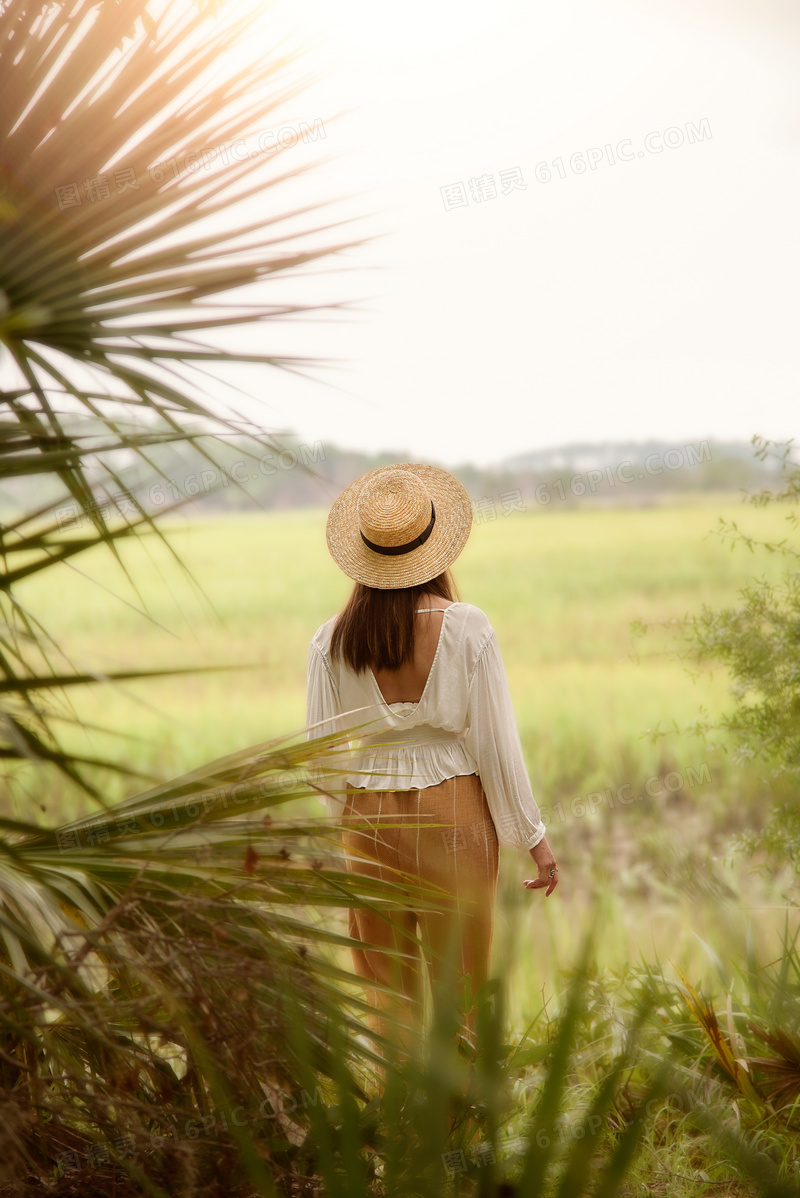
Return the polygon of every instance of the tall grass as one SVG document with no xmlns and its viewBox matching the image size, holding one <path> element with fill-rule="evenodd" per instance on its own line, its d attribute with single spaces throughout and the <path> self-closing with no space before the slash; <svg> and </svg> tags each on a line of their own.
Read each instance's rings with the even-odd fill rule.
<svg viewBox="0 0 800 1198">
<path fill-rule="evenodd" d="M 633 639 L 631 621 L 671 621 L 703 601 L 724 601 L 757 570 L 774 571 L 775 561 L 754 562 L 706 533 L 715 525 L 716 512 L 702 504 L 655 509 L 514 513 L 477 526 L 454 571 L 463 599 L 485 608 L 499 634 L 534 787 L 543 807 L 612 785 L 643 780 L 662 768 L 700 766 L 707 757 L 704 747 L 673 736 L 654 744 L 646 732 L 690 721 L 701 702 L 716 711 L 727 702 L 727 680 L 720 671 L 693 683 L 675 656 L 667 629 L 661 641 Z M 99 667 L 128 666 L 142 659 L 184 664 L 186 650 L 197 663 L 241 662 L 247 669 L 235 674 L 127 685 L 99 698 L 79 695 L 80 709 L 92 723 L 103 709 L 112 713 L 116 727 L 142 739 L 141 762 L 175 772 L 189 766 L 198 739 L 222 754 L 233 743 L 255 743 L 302 725 L 305 711 L 305 662 L 309 637 L 344 602 L 349 585 L 330 560 L 324 543 L 324 510 L 250 515 L 164 526 L 183 561 L 203 583 L 205 598 L 179 578 L 162 546 L 153 543 L 125 545 L 125 557 L 151 618 L 149 622 L 87 580 L 65 569 L 57 592 L 26 580 L 22 594 L 46 622 L 58 615 L 67 648 Z M 84 557 L 86 573 L 128 599 L 133 599 L 121 571 L 99 553 Z M 769 510 L 751 513 L 757 531 L 777 533 L 782 515 Z M 728 761 L 719 751 L 711 759 L 722 781 Z M 738 505 L 729 503 L 720 514 L 735 516 Z M 738 785 L 758 785 L 740 777 Z"/>
<path fill-rule="evenodd" d="M 462 597 L 487 609 L 501 639 L 537 797 L 546 810 L 563 881 L 548 901 L 521 889 L 526 861 L 504 851 L 493 962 L 494 985 L 482 1012 L 477 1055 L 458 1051 L 446 1015 L 437 1018 L 412 1059 L 393 1059 L 384 1085 L 359 986 L 351 972 L 345 918 L 348 902 L 385 902 L 377 892 L 350 894 L 311 789 L 277 780 L 303 761 L 304 660 L 309 635 L 342 601 L 347 587 L 324 557 L 322 513 L 294 513 L 171 529 L 185 561 L 208 585 L 220 622 L 167 572 L 157 544 L 124 547 L 153 619 L 149 624 L 65 567 L 59 591 L 23 582 L 25 604 L 48 624 L 61 615 L 65 649 L 94 667 L 122 669 L 142 660 L 185 665 L 188 634 L 195 663 L 243 662 L 244 670 L 107 687 L 102 706 L 88 693 L 72 700 L 80 720 L 124 729 L 134 764 L 154 774 L 154 788 L 102 815 L 85 815 L 75 796 L 21 765 L 0 862 L 4 1112 L 13 1193 L 25 1193 L 27 1171 L 58 1170 L 57 1188 L 132 1186 L 145 1193 L 463 1195 L 621 1193 L 781 1195 L 797 1192 L 794 1100 L 798 963 L 789 911 L 782 936 L 772 906 L 785 906 L 785 877 L 754 878 L 724 861 L 728 833 L 757 814 L 763 801 L 759 780 L 732 772 L 719 751 L 692 754 L 679 736 L 651 741 L 645 729 L 693 717 L 699 699 L 724 704 L 725 678 L 690 680 L 668 655 L 629 657 L 631 619 L 672 619 L 704 598 L 726 597 L 752 567 L 701 537 L 714 521 L 702 507 L 655 511 L 516 515 L 476 529 L 457 573 Z M 239 814 L 210 797 L 259 759 L 254 779 L 273 778 Z M 138 811 L 164 814 L 146 838 L 97 831 Z M 113 589 L 121 587 L 107 558 L 85 554 L 87 573 Z M 643 800 L 610 806 L 606 793 L 623 782 Z M 77 831 L 93 851 L 62 850 L 58 837 Z M 298 732 L 279 747 L 262 742 L 294 725 Z M 678 790 L 663 785 L 671 769 L 682 775 Z M 693 787 L 688 773 L 710 765 Z"/>
<path fill-rule="evenodd" d="M 800 1089 L 800 959 L 795 938 L 786 938 L 777 966 L 751 941 L 741 959 L 728 964 L 706 947 L 725 998 L 710 1001 L 679 968 L 643 961 L 615 978 L 603 962 L 599 934 L 607 911 L 599 900 L 588 915 L 575 952 L 564 952 L 558 985 L 520 1034 L 509 1026 L 507 977 L 496 974 L 481 994 L 474 1048 L 458 1037 L 455 994 L 434 1007 L 430 1024 L 409 1053 L 359 1032 L 366 1012 L 356 978 L 335 964 L 336 934 L 307 918 L 310 910 L 351 903 L 391 907 L 394 885 L 354 875 L 315 856 L 333 832 L 329 824 L 286 819 L 286 798 L 303 787 L 308 745 L 287 743 L 219 761 L 98 815 L 52 831 L 18 828 L 4 837 L 0 877 L 2 1058 L 5 1195 L 27 1194 L 31 1178 L 50 1175 L 55 1193 L 286 1195 L 319 1194 L 360 1198 L 544 1196 L 666 1194 L 678 1198 L 717 1193 L 772 1198 L 800 1194 L 796 1107 Z M 421 888 L 416 904 L 438 901 Z M 286 792 L 287 768 L 299 782 Z"/>
</svg>

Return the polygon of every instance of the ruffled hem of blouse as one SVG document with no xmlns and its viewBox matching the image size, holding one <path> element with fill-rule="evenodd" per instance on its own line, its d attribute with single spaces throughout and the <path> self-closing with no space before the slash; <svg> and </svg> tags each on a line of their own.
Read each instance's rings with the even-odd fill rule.
<svg viewBox="0 0 800 1198">
<path fill-rule="evenodd" d="M 478 773 L 478 766 L 462 742 L 450 741 L 409 747 L 404 744 L 401 759 L 387 746 L 374 749 L 362 749 L 358 756 L 356 768 L 343 779 L 348 786 L 372 790 L 415 790 L 434 785 L 454 776 Z"/>
</svg>

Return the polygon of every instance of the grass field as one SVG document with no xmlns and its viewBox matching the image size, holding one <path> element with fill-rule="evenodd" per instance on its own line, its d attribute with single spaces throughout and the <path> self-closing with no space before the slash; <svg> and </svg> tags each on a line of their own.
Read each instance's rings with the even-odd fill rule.
<svg viewBox="0 0 800 1198">
<path fill-rule="evenodd" d="M 549 900 L 521 888 L 531 866 L 528 856 L 505 850 L 495 946 L 498 969 L 512 968 L 507 936 L 523 947 L 512 988 L 512 1018 L 521 1024 L 534 1017 L 556 969 L 572 959 L 589 906 L 603 903 L 602 965 L 618 973 L 641 952 L 650 960 L 672 957 L 715 986 L 719 980 L 699 938 L 732 955 L 752 933 L 766 946 L 775 941 L 784 917 L 783 876 L 759 877 L 741 860 L 729 868 L 723 860 L 729 834 L 764 819 L 771 798 L 756 769 L 745 775 L 700 738 L 675 733 L 654 740 L 651 730 L 686 725 L 703 705 L 714 715 L 728 703 L 727 680 L 721 671 L 693 681 L 675 656 L 677 644 L 668 622 L 700 607 L 730 605 L 753 576 L 780 572 L 778 556 L 733 549 L 712 532 L 721 517 L 735 520 L 757 538 L 785 536 L 785 508 L 752 509 L 735 497 L 702 496 L 659 508 L 544 510 L 510 514 L 477 526 L 454 571 L 461 598 L 484 608 L 497 632 L 510 682 L 530 774 L 560 869 L 560 886 Z M 64 726 L 64 741 L 88 754 L 114 753 L 152 776 L 167 778 L 218 756 L 298 729 L 304 724 L 306 655 L 310 636 L 345 600 L 350 585 L 328 556 L 324 536 L 326 512 L 305 510 L 229 517 L 160 526 L 196 581 L 192 583 L 156 537 L 120 546 L 132 586 L 106 550 L 78 558 L 79 570 L 63 566 L 58 588 L 45 590 L 33 578 L 20 586 L 18 595 L 76 667 L 98 670 L 224 664 L 248 669 L 83 688 L 69 699 L 84 725 L 112 729 L 114 736 Z M 46 790 L 22 773 L 12 805 L 14 815 L 55 819 L 79 813 L 85 801 L 56 782 Z M 634 619 L 667 626 L 634 642 L 629 625 Z M 105 790 L 112 799 L 145 786 L 110 781 Z M 625 783 L 642 800 L 626 805 L 609 801 Z"/>
</svg>

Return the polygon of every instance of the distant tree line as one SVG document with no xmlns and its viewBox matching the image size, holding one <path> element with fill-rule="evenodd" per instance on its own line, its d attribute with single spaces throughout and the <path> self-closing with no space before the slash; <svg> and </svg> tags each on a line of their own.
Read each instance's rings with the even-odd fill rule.
<svg viewBox="0 0 800 1198">
<path fill-rule="evenodd" d="M 148 449 L 149 466 L 133 453 L 127 470 L 117 474 L 122 484 L 110 487 L 101 454 L 84 459 L 85 474 L 94 483 L 96 504 L 109 519 L 135 513 L 137 502 L 150 512 L 168 507 L 183 499 L 182 513 L 288 509 L 327 506 L 344 486 L 367 470 L 396 461 L 415 461 L 417 456 L 403 449 L 370 454 L 322 442 L 283 436 L 270 447 L 245 437 L 214 441 L 214 461 L 206 456 L 204 442 L 212 437 L 201 434 L 189 441 L 167 442 Z M 488 520 L 512 510 L 540 510 L 590 505 L 641 506 L 657 503 L 667 493 L 728 492 L 780 486 L 774 466 L 756 457 L 750 443 L 706 441 L 681 444 L 670 442 L 574 444 L 536 452 L 490 466 L 444 463 L 462 480 L 475 506 L 476 518 Z M 57 495 L 58 481 L 24 474 L 5 478 L 0 496 L 0 515 L 6 521 L 30 502 L 46 503 Z M 62 527 L 76 526 L 87 516 L 66 498 L 56 515 Z M 84 420 L 74 436 L 90 447 L 93 430 Z"/>
</svg>

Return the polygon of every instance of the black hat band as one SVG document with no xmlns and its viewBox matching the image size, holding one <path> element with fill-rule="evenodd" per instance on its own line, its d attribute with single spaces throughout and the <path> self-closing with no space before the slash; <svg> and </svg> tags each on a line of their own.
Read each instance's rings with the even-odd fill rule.
<svg viewBox="0 0 800 1198">
<path fill-rule="evenodd" d="M 375 552 L 388 556 L 395 556 L 410 552 L 425 543 L 431 534 L 435 521 L 435 507 L 431 500 L 431 519 L 425 530 L 417 537 L 411 541 L 401 545 L 393 546 L 383 546 L 372 542 L 361 531 L 360 535 L 366 546 Z"/>
</svg>

